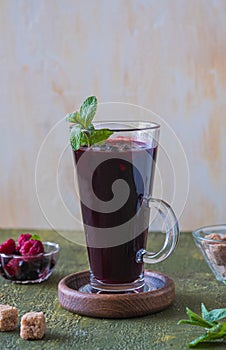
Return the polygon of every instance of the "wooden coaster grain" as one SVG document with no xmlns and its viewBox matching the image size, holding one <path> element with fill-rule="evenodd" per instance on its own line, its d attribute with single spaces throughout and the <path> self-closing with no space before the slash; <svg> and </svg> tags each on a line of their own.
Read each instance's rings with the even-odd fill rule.
<svg viewBox="0 0 226 350">
<path fill-rule="evenodd" d="M 61 306 L 68 310 L 81 315 L 104 318 L 126 318 L 152 314 L 165 309 L 173 303 L 175 296 L 175 288 L 173 280 L 161 273 L 152 271 L 145 270 L 145 277 L 153 280 L 157 282 L 157 289 L 151 290 L 146 292 L 126 294 L 96 294 L 81 292 L 77 290 L 82 286 L 89 283 L 89 271 L 85 271 L 68 275 L 59 282 L 58 289 L 58 296 Z"/>
</svg>

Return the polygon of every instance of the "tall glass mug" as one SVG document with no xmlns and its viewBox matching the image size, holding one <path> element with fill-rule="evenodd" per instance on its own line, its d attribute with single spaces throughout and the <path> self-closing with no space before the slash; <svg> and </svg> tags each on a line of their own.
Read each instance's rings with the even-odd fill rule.
<svg viewBox="0 0 226 350">
<path fill-rule="evenodd" d="M 152 193 L 160 126 L 150 122 L 127 122 L 103 122 L 95 123 L 95 129 L 107 128 L 113 131 L 111 137 L 104 141 L 90 147 L 81 148 L 74 152 L 74 156 L 81 204 L 81 209 L 87 246 L 90 268 L 90 285 L 93 292 L 135 292 L 144 290 L 144 262 L 152 264 L 165 260 L 175 248 L 179 235 L 179 230 L 177 220 L 173 211 L 167 203 L 161 200 L 152 198 Z M 153 207 L 159 212 L 165 225 L 166 232 L 163 247 L 156 253 L 146 252 L 146 245 L 150 220 L 150 211 Z"/>
</svg>

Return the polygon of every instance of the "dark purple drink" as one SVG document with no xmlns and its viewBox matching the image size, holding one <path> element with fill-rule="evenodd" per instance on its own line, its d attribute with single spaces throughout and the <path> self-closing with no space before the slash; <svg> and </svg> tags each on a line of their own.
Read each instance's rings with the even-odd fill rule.
<svg viewBox="0 0 226 350">
<path fill-rule="evenodd" d="M 153 179 L 157 147 L 152 148 L 144 143 L 123 138 L 106 140 L 103 145 L 99 145 L 89 148 L 81 148 L 77 151 L 73 151 L 77 170 L 79 188 L 81 199 L 81 207 L 83 220 L 86 236 L 92 235 L 94 241 L 98 228 L 106 229 L 114 227 L 117 232 L 117 227 L 130 221 L 138 212 L 141 207 L 143 197 L 149 197 L 152 192 Z M 144 218 L 145 222 L 143 230 L 137 234 L 137 229 L 131 225 L 128 226 L 130 240 L 117 245 L 103 246 L 98 247 L 87 245 L 91 273 L 99 282 L 107 284 L 127 284 L 135 281 L 143 274 L 143 263 L 136 263 L 136 254 L 141 249 L 145 249 L 148 229 L 148 217 Z M 97 206 L 93 207 L 93 198 L 94 194 L 102 201 L 108 203 L 114 196 L 112 186 L 118 178 L 125 181 L 129 187 L 128 199 L 119 209 L 112 212 L 104 212 Z M 89 171 L 93 166 L 92 179 L 90 182 Z M 85 162 L 80 161 L 85 154 Z M 94 167 L 94 161 L 98 166 Z"/>
</svg>

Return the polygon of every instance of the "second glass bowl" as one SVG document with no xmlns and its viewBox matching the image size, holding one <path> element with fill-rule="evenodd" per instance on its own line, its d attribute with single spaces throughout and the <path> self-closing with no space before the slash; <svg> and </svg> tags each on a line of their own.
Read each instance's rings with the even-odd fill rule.
<svg viewBox="0 0 226 350">
<path fill-rule="evenodd" d="M 208 226 L 200 228 L 196 230 L 192 233 L 196 244 L 200 249 L 208 265 L 212 271 L 218 281 L 222 282 L 226 285 L 226 225 L 215 225 L 213 226 Z"/>
</svg>

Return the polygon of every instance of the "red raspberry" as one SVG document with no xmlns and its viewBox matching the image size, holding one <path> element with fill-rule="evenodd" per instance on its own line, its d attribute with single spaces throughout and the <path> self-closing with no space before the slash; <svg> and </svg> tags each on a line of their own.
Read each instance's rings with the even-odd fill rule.
<svg viewBox="0 0 226 350">
<path fill-rule="evenodd" d="M 10 260 L 4 267 L 4 269 L 10 277 L 14 277 L 18 275 L 20 273 L 20 269 L 19 262 L 20 264 L 20 259 L 14 258 Z"/>
<path fill-rule="evenodd" d="M 18 245 L 17 250 L 19 251 L 20 249 L 26 241 L 31 240 L 29 239 L 33 236 L 32 235 L 28 233 L 23 233 L 25 234 L 21 234 L 18 239 L 18 241 L 17 239 Z"/>
<path fill-rule="evenodd" d="M 11 254 L 15 253 L 16 249 L 16 245 L 14 240 L 12 239 L 8 239 L 7 241 L 3 242 L 0 246 L 0 253 L 3 253 L 7 255 L 11 255 Z"/>
<path fill-rule="evenodd" d="M 44 248 L 42 242 L 38 240 L 27 240 L 23 245 L 20 250 L 21 255 L 26 256 L 32 256 L 37 255 L 44 252 Z"/>
</svg>

